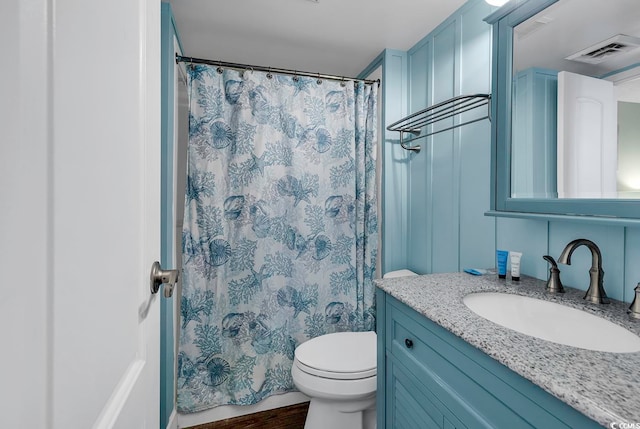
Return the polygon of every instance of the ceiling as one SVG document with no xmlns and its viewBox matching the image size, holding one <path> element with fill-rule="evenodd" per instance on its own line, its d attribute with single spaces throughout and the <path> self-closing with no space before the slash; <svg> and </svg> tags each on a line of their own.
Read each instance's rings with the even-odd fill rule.
<svg viewBox="0 0 640 429">
<path fill-rule="evenodd" d="M 609 57 L 599 64 L 588 64 L 567 60 L 568 56 L 594 46 L 619 34 L 640 38 L 640 0 L 561 0 L 518 26 L 514 30 L 514 73 L 532 67 L 538 67 L 556 70 L 563 70 L 598 77 L 623 68 L 635 63 L 640 63 L 640 48 L 623 54 Z"/>
<path fill-rule="evenodd" d="M 384 48 L 408 50 L 463 4 L 466 0 L 317 0 L 199 0 L 170 0 L 183 50 L 185 56 L 240 63 L 354 77 L 364 70 Z"/>
</svg>

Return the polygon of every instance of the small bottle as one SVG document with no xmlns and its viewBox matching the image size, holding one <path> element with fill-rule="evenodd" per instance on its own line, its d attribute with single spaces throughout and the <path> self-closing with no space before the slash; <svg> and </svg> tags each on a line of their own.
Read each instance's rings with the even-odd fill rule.
<svg viewBox="0 0 640 429">
<path fill-rule="evenodd" d="M 511 265 L 511 277 L 512 281 L 520 281 L 520 266 L 522 254 L 521 252 L 510 251 L 509 254 Z"/>
<path fill-rule="evenodd" d="M 497 265 L 498 271 L 498 277 L 501 279 L 506 279 L 507 263 L 509 252 L 504 250 L 496 250 Z"/>
</svg>

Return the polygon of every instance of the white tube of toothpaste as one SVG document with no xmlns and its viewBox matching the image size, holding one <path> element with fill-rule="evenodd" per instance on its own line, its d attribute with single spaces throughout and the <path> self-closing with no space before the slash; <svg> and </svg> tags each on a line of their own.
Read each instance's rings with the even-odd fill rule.
<svg viewBox="0 0 640 429">
<path fill-rule="evenodd" d="M 511 271 L 511 279 L 514 281 L 519 281 L 520 279 L 520 266 L 522 254 L 523 253 L 519 252 L 510 251 Z"/>
</svg>

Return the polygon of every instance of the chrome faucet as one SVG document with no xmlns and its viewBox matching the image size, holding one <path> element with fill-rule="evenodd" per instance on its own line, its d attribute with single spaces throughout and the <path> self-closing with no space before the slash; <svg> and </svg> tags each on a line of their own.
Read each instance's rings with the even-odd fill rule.
<svg viewBox="0 0 640 429">
<path fill-rule="evenodd" d="M 557 262 L 564 264 L 571 265 L 571 256 L 575 249 L 582 245 L 588 247 L 591 252 L 592 258 L 592 265 L 589 271 L 590 275 L 590 284 L 584 298 L 590 302 L 604 304 L 609 303 L 603 285 L 604 272 L 602 268 L 602 257 L 599 247 L 593 242 L 586 239 L 576 239 L 567 244 L 560 256 Z"/>
</svg>

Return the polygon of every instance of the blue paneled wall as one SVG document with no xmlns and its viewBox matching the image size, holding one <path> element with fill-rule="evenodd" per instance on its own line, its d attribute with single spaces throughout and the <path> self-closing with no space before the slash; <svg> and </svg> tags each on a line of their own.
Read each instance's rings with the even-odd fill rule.
<svg viewBox="0 0 640 429">
<path fill-rule="evenodd" d="M 365 78 L 378 67 L 382 67 L 383 81 L 381 88 L 383 109 L 382 110 L 382 134 L 379 138 L 383 158 L 382 187 L 382 203 L 383 217 L 381 226 L 382 230 L 382 261 L 381 274 L 394 270 L 406 268 L 408 227 L 407 222 L 408 168 L 410 161 L 410 155 L 399 146 L 397 133 L 393 133 L 386 130 L 387 126 L 400 119 L 407 114 L 407 52 L 388 49 L 381 54 L 360 74 L 360 78 Z"/>
<path fill-rule="evenodd" d="M 497 246 L 501 248 L 523 252 L 521 269 L 523 273 L 545 280 L 548 274 L 548 264 L 542 259 L 542 255 L 548 254 L 557 259 L 567 243 L 576 238 L 586 238 L 595 242 L 601 250 L 603 258 L 603 268 L 605 272 L 604 286 L 608 296 L 615 299 L 629 302 L 633 301 L 633 290 L 640 280 L 640 228 L 591 223 L 587 221 L 554 221 L 499 218 L 497 222 Z M 572 265 L 559 265 L 563 285 L 586 290 L 589 284 L 589 269 L 591 265 L 591 254 L 584 246 L 576 250 L 572 256 Z"/>
<path fill-rule="evenodd" d="M 408 183 L 407 268 L 420 273 L 457 271 L 466 267 L 480 267 L 493 265 L 495 249 L 495 220 L 485 217 L 484 212 L 489 209 L 490 193 L 490 122 L 486 120 L 415 141 L 422 146 L 421 152 L 410 154 Z M 458 95 L 490 92 L 491 27 L 481 20 L 493 10 L 483 1 L 470 1 L 456 12 L 408 51 L 409 112 L 414 112 Z M 457 117 L 436 124 L 434 130 L 446 128 L 465 118 Z"/>
<path fill-rule="evenodd" d="M 548 267 L 542 256 L 548 253 L 557 259 L 566 244 L 576 238 L 587 238 L 597 243 L 602 251 L 605 274 L 605 289 L 610 297 L 629 302 L 633 299 L 633 289 L 640 280 L 640 227 L 627 227 L 595 223 L 587 221 L 539 220 L 485 217 L 484 213 L 490 208 L 491 175 L 490 170 L 490 122 L 486 120 L 412 142 L 422 146 L 420 153 L 404 153 L 397 143 L 397 134 L 386 132 L 384 163 L 383 272 L 400 268 L 408 268 L 419 273 L 458 271 L 464 268 L 494 266 L 496 248 L 523 252 L 521 272 L 541 279 L 547 279 Z M 384 89 L 385 126 L 400 118 L 404 112 L 411 113 L 457 95 L 490 92 L 491 60 L 491 27 L 482 20 L 494 10 L 483 0 L 470 0 L 406 53 L 406 71 L 402 52 L 386 50 L 384 79 L 389 87 Z M 571 266 L 560 265 L 563 284 L 585 290 L 588 285 L 591 258 L 587 248 L 579 248 L 574 253 Z M 397 92 L 403 85 L 405 79 L 408 97 Z M 441 123 L 437 127 L 446 127 L 452 123 Z"/>
</svg>

